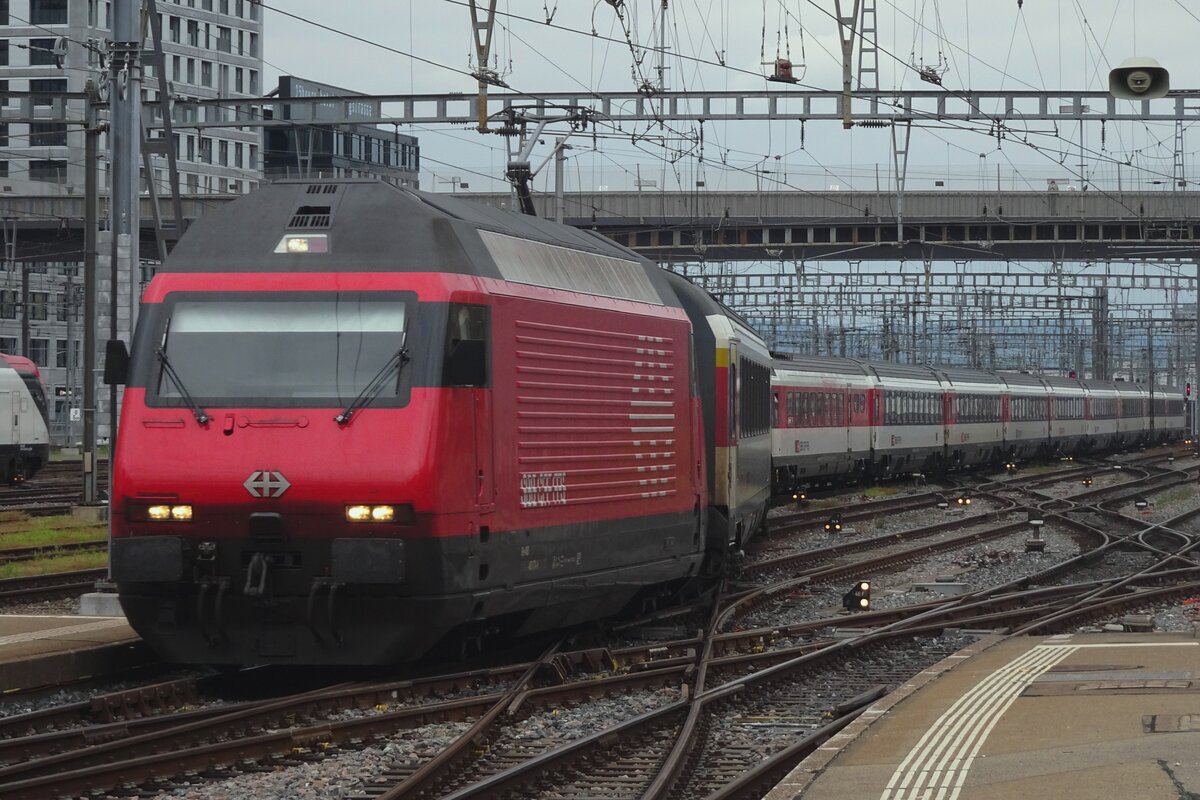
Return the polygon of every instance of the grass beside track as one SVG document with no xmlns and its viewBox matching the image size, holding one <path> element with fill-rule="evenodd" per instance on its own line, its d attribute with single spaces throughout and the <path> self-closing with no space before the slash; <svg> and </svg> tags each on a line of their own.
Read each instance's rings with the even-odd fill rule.
<svg viewBox="0 0 1200 800">
<path fill-rule="evenodd" d="M 107 551 L 71 554 L 0 565 L 0 579 L 33 576 L 61 572 L 97 569 L 103 568 L 107 563 Z"/>
<path fill-rule="evenodd" d="M 102 540 L 106 537 L 107 527 L 103 524 L 87 524 L 68 516 L 30 517 L 20 512 L 1 512 L 0 517 L 0 549 L 75 543 Z M 104 566 L 107 560 L 107 552 L 83 553 L 62 555 L 0 565 L 0 578 L 22 577 L 56 572 L 99 568 Z"/>
</svg>

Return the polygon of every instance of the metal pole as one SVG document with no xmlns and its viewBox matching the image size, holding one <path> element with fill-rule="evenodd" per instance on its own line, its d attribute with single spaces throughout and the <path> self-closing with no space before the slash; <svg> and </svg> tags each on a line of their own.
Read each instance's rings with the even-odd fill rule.
<svg viewBox="0 0 1200 800">
<path fill-rule="evenodd" d="M 26 262 L 22 261 L 17 263 L 21 273 L 21 355 L 27 358 L 32 358 L 30 351 L 30 275 Z M 15 226 L 13 238 L 15 242 Z"/>
<path fill-rule="evenodd" d="M 83 423 L 83 450 L 82 454 L 83 484 L 83 504 L 97 503 L 95 460 L 96 454 L 96 418 L 97 306 L 96 301 L 97 263 L 98 190 L 97 171 L 99 129 L 97 125 L 95 103 L 96 84 L 89 80 L 86 85 L 87 98 L 85 102 L 85 185 L 84 320 L 83 343 L 84 362 L 82 415 Z"/>
<path fill-rule="evenodd" d="M 140 20 L 141 0 L 114 0 L 112 7 L 112 25 L 110 113 L 112 272 L 110 338 L 118 338 L 117 318 L 119 306 L 118 280 L 122 269 L 129 274 L 129 328 L 131 335 L 135 327 L 140 278 L 139 236 L 140 232 L 139 181 L 141 108 Z M 110 390 L 110 459 L 115 448 L 117 421 L 117 390 L 114 385 Z"/>
<path fill-rule="evenodd" d="M 564 153 L 566 137 L 557 137 L 555 148 L 555 178 L 556 222 L 562 224 L 564 220 L 564 174 L 565 158 Z"/>
</svg>

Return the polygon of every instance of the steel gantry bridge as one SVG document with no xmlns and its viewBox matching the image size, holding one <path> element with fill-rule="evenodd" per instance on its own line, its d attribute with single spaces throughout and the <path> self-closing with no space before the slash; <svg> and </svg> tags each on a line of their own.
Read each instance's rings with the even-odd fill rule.
<svg viewBox="0 0 1200 800">
<path fill-rule="evenodd" d="M 879 357 L 911 361 L 951 359 L 986 365 L 1013 360 L 1050 369 L 1082 364 L 1085 342 L 1094 374 L 1133 373 L 1138 357 L 1169 361 L 1167 373 L 1180 374 L 1184 339 L 1195 329 L 1195 305 L 1182 306 L 1181 293 L 1196 297 L 1195 262 L 1200 260 L 1200 195 L 1172 177 L 1169 189 L 1058 191 L 909 191 L 905 184 L 908 138 L 914 126 L 940 122 L 984 123 L 996 138 L 1027 138 L 1033 121 L 1078 121 L 1100 126 L 1121 120 L 1165 120 L 1180 126 L 1200 116 L 1200 91 L 1178 90 L 1153 101 L 1119 102 L 1104 92 L 954 91 L 950 90 L 826 92 L 777 87 L 757 92 L 634 92 L 461 95 L 381 95 L 287 99 L 288 106 L 313 105 L 303 116 L 320 124 L 460 125 L 482 127 L 522 145 L 554 132 L 543 123 L 552 118 L 625 132 L 635 123 L 705 123 L 730 120 L 829 121 L 892 129 L 895 188 L 877 191 L 641 192 L 567 192 L 534 196 L 537 213 L 602 233 L 663 264 L 689 274 L 730 304 L 754 318 L 782 350 L 860 354 L 859 343 Z M 83 245 L 83 196 L 24 197 L 5 195 L 5 255 L 10 262 L 77 260 Z M 208 101 L 174 96 L 171 113 L 175 130 L 310 125 L 280 113 L 278 98 Z M 163 225 L 177 231 L 226 197 L 179 196 L 180 221 L 158 212 L 155 200 L 143 198 L 143 224 L 141 240 L 145 260 L 158 260 Z M 29 97 L 0 108 L 0 122 L 30 119 L 79 123 L 77 97 L 36 109 Z M 513 194 L 463 194 L 473 201 L 515 209 Z M 379 101 L 379 118 L 362 118 L 362 100 Z M 163 119 L 151 113 L 146 126 L 152 140 Z M 1112 308 L 1111 293 L 1141 292 Z M 899 264 L 899 269 L 862 269 L 872 262 Z M 1037 261 L 1041 266 L 1013 269 L 1013 263 Z M 1017 342 L 1022 355 L 1004 354 Z M 1150 268 L 1168 261 L 1167 272 Z"/>
</svg>

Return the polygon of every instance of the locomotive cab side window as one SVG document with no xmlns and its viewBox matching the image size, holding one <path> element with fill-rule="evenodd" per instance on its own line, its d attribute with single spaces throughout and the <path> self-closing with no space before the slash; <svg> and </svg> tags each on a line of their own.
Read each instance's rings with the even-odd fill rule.
<svg viewBox="0 0 1200 800">
<path fill-rule="evenodd" d="M 488 307 L 479 305 L 451 304 L 449 308 L 445 349 L 445 385 L 455 387 L 477 387 L 486 386 L 488 382 Z"/>
</svg>

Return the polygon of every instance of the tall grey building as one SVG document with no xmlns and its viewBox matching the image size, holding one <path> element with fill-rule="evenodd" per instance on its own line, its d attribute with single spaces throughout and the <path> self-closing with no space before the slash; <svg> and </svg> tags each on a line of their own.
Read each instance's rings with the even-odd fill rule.
<svg viewBox="0 0 1200 800">
<path fill-rule="evenodd" d="M 107 0 L 0 0 L 0 113 L 24 121 L 0 123 L 0 210 L 5 192 L 26 195 L 82 194 L 84 185 L 84 135 L 79 125 L 68 125 L 58 120 L 83 118 L 82 101 L 63 102 L 63 93 L 82 93 L 89 78 L 101 83 L 102 55 L 109 30 L 112 3 Z M 143 80 L 144 120 L 155 120 L 159 91 L 168 90 L 173 97 L 216 98 L 257 97 L 262 95 L 262 26 L 259 6 L 247 0 L 157 0 L 165 56 L 163 74 L 148 68 Z M 71 423 L 72 408 L 79 409 L 82 356 L 82 253 L 78 261 L 12 263 L 4 259 L 0 279 L 0 351 L 26 354 L 40 366 L 51 398 L 51 428 L 56 442 L 77 440 L 83 426 Z M 198 107 L 180 104 L 173 111 L 175 149 L 181 194 L 245 193 L 260 180 L 260 132 L 254 128 L 188 128 L 188 122 L 232 120 L 232 110 L 216 106 Z M 148 176 L 143 169 L 142 186 L 153 179 L 161 194 L 169 191 L 165 157 L 156 156 Z M 101 330 L 107 330 L 107 247 L 102 240 L 100 278 Z M 107 142 L 100 138 L 99 183 L 102 197 L 109 192 Z M 119 334 L 128 341 L 128 316 L 118 315 Z M 100 408 L 100 437 L 108 436 L 106 413 Z"/>
</svg>

